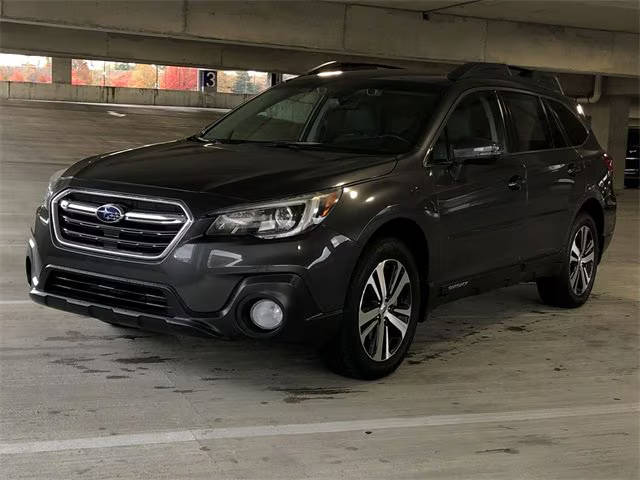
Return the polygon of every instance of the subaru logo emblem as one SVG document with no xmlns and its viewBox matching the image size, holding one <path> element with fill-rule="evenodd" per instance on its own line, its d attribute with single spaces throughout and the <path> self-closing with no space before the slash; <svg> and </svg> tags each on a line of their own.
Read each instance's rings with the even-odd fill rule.
<svg viewBox="0 0 640 480">
<path fill-rule="evenodd" d="M 97 208 L 96 213 L 96 217 L 101 221 L 105 223 L 115 223 L 120 221 L 124 216 L 124 210 L 120 206 L 113 204 L 106 204 Z"/>
</svg>

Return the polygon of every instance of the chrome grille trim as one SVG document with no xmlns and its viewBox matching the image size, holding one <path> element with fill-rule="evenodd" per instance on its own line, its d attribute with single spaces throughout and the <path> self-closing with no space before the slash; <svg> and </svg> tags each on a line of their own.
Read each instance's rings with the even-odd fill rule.
<svg viewBox="0 0 640 480">
<path fill-rule="evenodd" d="M 139 223 L 156 224 L 168 225 L 175 224 L 181 224 L 185 222 L 187 218 L 183 215 L 169 214 L 153 214 L 142 212 L 130 211 L 125 213 L 124 220 L 134 221 Z M 100 205 L 95 205 L 87 203 L 62 200 L 59 205 L 63 210 L 90 216 L 95 216 L 97 210 Z M 126 198 L 121 196 L 113 196 L 117 198 Z"/>
<path fill-rule="evenodd" d="M 135 258 L 149 260 L 157 260 L 165 257 L 168 253 L 182 238 L 194 221 L 193 216 L 182 201 L 153 197 L 124 194 L 84 189 L 69 188 L 60 192 L 53 197 L 50 204 L 50 211 L 52 228 L 55 239 L 58 243 L 71 249 L 111 255 L 115 257 Z M 126 212 L 123 221 L 130 223 L 125 225 L 101 223 L 95 216 L 98 207 L 105 203 L 129 200 L 176 207 L 183 213 L 130 211 Z M 149 254 L 118 250 L 87 244 L 87 240 L 91 242 L 100 242 L 121 245 L 130 248 L 140 247 L 158 249 L 165 247 L 160 253 Z M 74 193 L 106 198 L 103 203 L 97 204 L 64 199 Z M 118 234 L 108 236 L 92 235 L 101 231 L 107 230 Z M 160 229 L 183 225 L 176 231 L 164 231 Z M 73 231 L 69 226 L 78 226 L 84 228 L 84 232 Z M 120 234 L 140 236 L 142 238 L 119 238 Z M 71 218 L 72 213 L 83 218 Z M 95 231 L 87 234 L 86 229 Z M 92 215 L 96 221 L 91 220 Z"/>
</svg>

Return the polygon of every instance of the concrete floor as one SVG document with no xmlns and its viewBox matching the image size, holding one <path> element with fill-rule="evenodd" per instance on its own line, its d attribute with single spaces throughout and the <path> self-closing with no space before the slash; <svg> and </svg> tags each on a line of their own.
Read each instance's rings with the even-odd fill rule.
<svg viewBox="0 0 640 480">
<path fill-rule="evenodd" d="M 639 474 L 639 367 L 638 318 L 640 303 L 638 191 L 625 191 L 621 196 L 618 231 L 601 267 L 591 300 L 582 309 L 567 311 L 541 305 L 533 285 L 523 285 L 464 300 L 438 309 L 427 323 L 420 326 L 408 359 L 395 375 L 374 383 L 344 379 L 326 371 L 316 354 L 303 348 L 166 336 L 115 328 L 95 320 L 43 308 L 27 301 L 23 267 L 23 243 L 50 173 L 88 154 L 180 136 L 196 130 L 217 116 L 211 112 L 47 103 L 0 103 L 1 148 L 0 213 L 0 477 L 13 479 L 130 478 L 243 478 L 262 479 L 335 478 L 558 479 L 637 479 Z"/>
</svg>

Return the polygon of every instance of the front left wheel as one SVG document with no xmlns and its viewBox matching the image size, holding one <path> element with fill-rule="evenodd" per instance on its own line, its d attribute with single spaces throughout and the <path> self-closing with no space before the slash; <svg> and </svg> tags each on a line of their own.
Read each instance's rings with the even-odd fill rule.
<svg viewBox="0 0 640 480">
<path fill-rule="evenodd" d="M 336 372 L 351 377 L 365 379 L 374 379 L 383 377 L 393 372 L 403 360 L 414 336 L 421 306 L 420 277 L 415 259 L 405 244 L 395 238 L 386 238 L 378 241 L 367 248 L 358 264 L 354 273 L 347 298 L 341 331 L 326 351 L 326 358 L 330 367 Z"/>
</svg>

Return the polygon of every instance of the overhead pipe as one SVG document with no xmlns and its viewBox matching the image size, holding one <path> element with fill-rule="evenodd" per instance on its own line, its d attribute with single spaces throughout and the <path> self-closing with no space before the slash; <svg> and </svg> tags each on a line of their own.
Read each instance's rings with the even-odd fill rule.
<svg viewBox="0 0 640 480">
<path fill-rule="evenodd" d="M 602 75 L 597 74 L 594 78 L 594 83 L 593 92 L 590 97 L 578 98 L 577 101 L 579 103 L 587 103 L 591 104 L 596 103 L 600 100 L 602 93 Z"/>
</svg>

